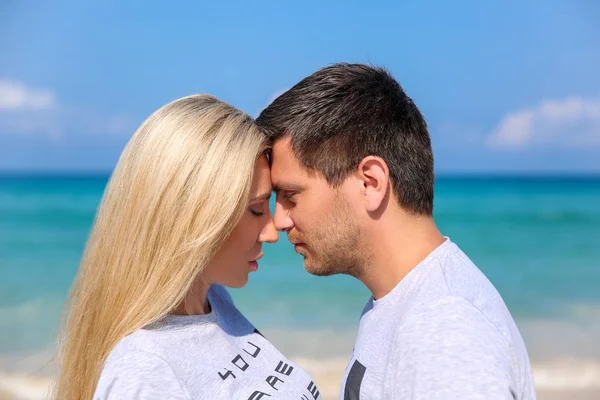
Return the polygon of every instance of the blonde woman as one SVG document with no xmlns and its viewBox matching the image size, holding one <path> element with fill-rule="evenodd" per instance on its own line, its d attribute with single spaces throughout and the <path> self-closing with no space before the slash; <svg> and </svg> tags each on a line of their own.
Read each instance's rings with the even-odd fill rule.
<svg viewBox="0 0 600 400">
<path fill-rule="evenodd" d="M 320 394 L 309 376 L 275 349 L 236 308 L 223 286 L 240 288 L 246 284 L 249 273 L 257 270 L 263 242 L 274 242 L 278 239 L 269 208 L 271 186 L 265 139 L 249 116 L 211 96 L 195 95 L 174 101 L 155 112 L 140 127 L 127 145 L 108 184 L 71 293 L 60 354 L 60 364 L 54 397 L 61 400 L 98 399 L 321 399 Z"/>
</svg>

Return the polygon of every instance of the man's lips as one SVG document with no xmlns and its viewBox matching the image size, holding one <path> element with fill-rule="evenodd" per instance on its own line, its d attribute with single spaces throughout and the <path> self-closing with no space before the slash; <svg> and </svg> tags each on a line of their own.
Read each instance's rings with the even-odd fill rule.
<svg viewBox="0 0 600 400">
<path fill-rule="evenodd" d="M 299 251 L 298 250 L 306 247 L 306 244 L 304 243 L 297 242 L 299 243 L 294 243 L 293 242 L 295 251 Z"/>
</svg>

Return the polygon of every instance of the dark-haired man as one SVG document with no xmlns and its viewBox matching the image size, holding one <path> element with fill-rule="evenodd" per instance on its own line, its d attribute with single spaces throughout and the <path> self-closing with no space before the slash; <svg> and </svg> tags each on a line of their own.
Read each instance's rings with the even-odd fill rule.
<svg viewBox="0 0 600 400">
<path fill-rule="evenodd" d="M 535 392 L 527 351 L 513 319 L 498 292 L 484 275 L 458 247 L 438 231 L 433 219 L 434 170 L 432 149 L 426 123 L 418 108 L 389 73 L 380 68 L 357 64 L 335 64 L 310 75 L 273 101 L 256 120 L 272 141 L 272 182 L 277 195 L 275 227 L 286 232 L 297 253 L 303 255 L 306 271 L 316 275 L 349 274 L 363 282 L 373 295 L 363 311 L 353 354 L 342 382 L 340 399 L 535 399 Z"/>
</svg>

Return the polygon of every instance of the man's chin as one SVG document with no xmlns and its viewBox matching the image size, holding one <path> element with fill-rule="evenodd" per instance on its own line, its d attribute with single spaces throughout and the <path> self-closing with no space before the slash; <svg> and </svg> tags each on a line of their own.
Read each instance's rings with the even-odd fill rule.
<svg viewBox="0 0 600 400">
<path fill-rule="evenodd" d="M 304 267 L 306 271 L 312 275 L 317 276 L 330 276 L 334 275 L 342 273 L 334 269 L 328 268 L 321 265 L 315 264 L 311 262 L 305 257 L 304 262 Z"/>
</svg>

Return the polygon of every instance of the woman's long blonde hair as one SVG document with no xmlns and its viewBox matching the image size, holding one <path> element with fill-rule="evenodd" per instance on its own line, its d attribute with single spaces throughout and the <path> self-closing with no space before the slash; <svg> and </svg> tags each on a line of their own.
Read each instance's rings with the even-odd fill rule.
<svg viewBox="0 0 600 400">
<path fill-rule="evenodd" d="M 59 345 L 57 378 L 54 385 L 53 397 L 62 400 L 92 399 L 106 357 L 121 339 L 139 329 L 162 318 L 180 304 L 196 278 L 231 232 L 246 208 L 256 160 L 264 150 L 266 140 L 249 116 L 209 95 L 193 95 L 169 103 L 151 115 L 137 130 L 125 148 L 107 186 L 67 304 L 65 321 Z"/>
</svg>

